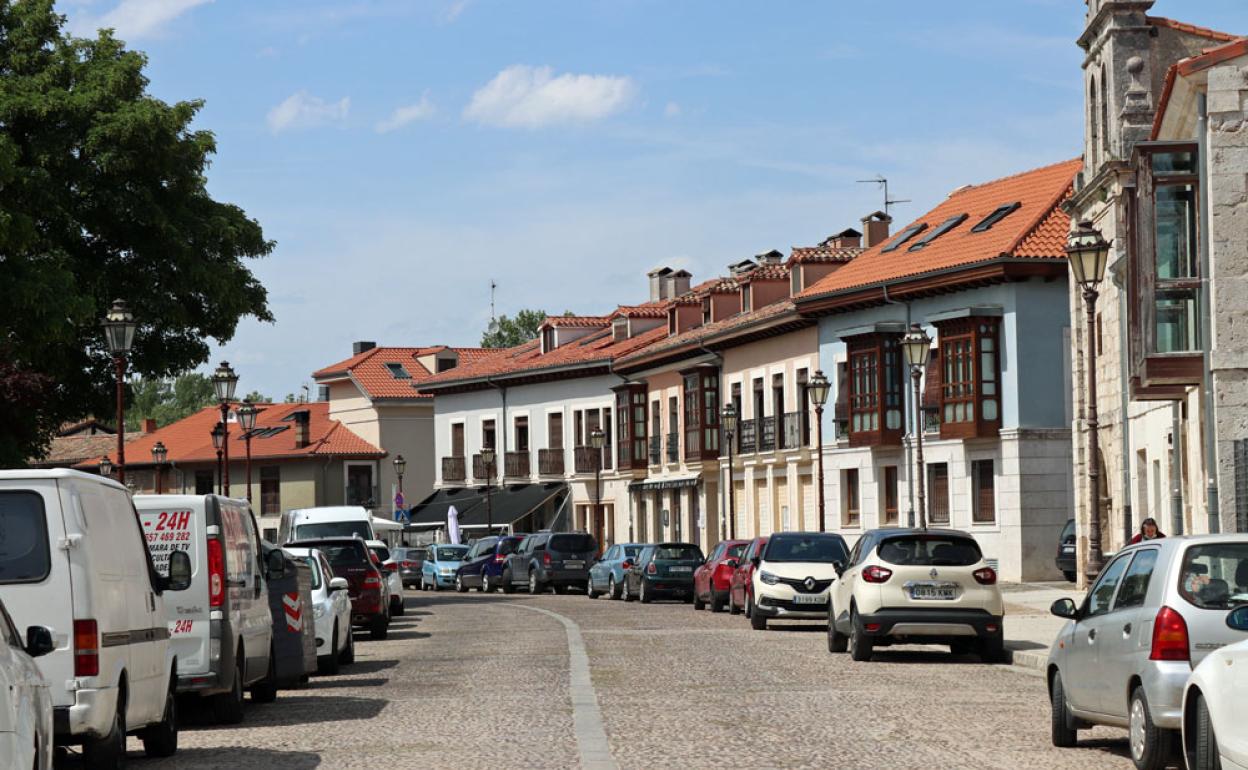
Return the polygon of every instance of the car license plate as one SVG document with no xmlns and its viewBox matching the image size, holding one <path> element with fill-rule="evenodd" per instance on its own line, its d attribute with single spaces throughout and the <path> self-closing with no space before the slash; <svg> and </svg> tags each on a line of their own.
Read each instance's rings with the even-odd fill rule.
<svg viewBox="0 0 1248 770">
<path fill-rule="evenodd" d="M 912 599 L 927 600 L 952 600 L 956 599 L 956 587 L 949 585 L 927 585 L 919 584 L 911 587 L 910 594 Z"/>
<path fill-rule="evenodd" d="M 825 604 L 827 600 L 824 594 L 796 594 L 793 600 L 795 604 L 809 604 L 813 605 L 818 604 Z"/>
<path fill-rule="evenodd" d="M 672 573 L 692 573 L 692 567 L 684 566 L 676 566 L 668 569 Z"/>
<path fill-rule="evenodd" d="M 564 567 L 570 569 L 578 569 L 584 567 L 584 561 L 579 561 L 564 560 Z"/>
</svg>

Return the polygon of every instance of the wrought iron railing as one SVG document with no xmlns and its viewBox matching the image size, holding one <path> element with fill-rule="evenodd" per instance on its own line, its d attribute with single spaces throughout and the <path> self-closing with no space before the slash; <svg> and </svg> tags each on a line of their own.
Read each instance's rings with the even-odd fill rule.
<svg viewBox="0 0 1248 770">
<path fill-rule="evenodd" d="M 656 435 L 649 438 L 649 460 L 651 466 L 659 466 L 661 458 L 661 444 L 662 440 L 661 436 Z"/>
<path fill-rule="evenodd" d="M 669 463 L 675 463 L 679 462 L 679 433 L 674 432 L 667 434 L 667 459 Z"/>
<path fill-rule="evenodd" d="M 760 435 L 759 452 L 775 451 L 776 447 L 776 418 L 773 416 L 767 416 L 759 420 L 760 425 L 759 430 Z"/>
<path fill-rule="evenodd" d="M 592 447 L 586 446 L 579 446 L 574 449 L 574 465 L 576 473 L 594 473 L 598 467 L 599 456 L 599 452 Z"/>
<path fill-rule="evenodd" d="M 740 420 L 738 426 L 739 431 L 738 440 L 738 451 L 743 454 L 756 452 L 757 443 L 757 435 L 756 422 L 752 420 Z"/>
</svg>

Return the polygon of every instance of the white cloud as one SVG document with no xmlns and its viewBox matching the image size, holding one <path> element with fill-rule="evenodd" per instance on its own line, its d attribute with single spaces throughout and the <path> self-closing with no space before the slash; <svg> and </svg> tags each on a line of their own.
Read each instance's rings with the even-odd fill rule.
<svg viewBox="0 0 1248 770">
<path fill-rule="evenodd" d="M 209 3 L 214 0 L 122 0 L 116 7 L 99 17 L 84 15 L 71 24 L 71 29 L 77 34 L 93 34 L 98 28 L 114 28 L 119 38 L 131 41 L 160 34 L 166 25 L 196 7 Z"/>
<path fill-rule="evenodd" d="M 436 110 L 427 93 L 421 96 L 420 101 L 414 104 L 397 108 L 388 118 L 378 123 L 375 130 L 379 133 L 386 133 L 396 130 L 416 121 L 427 120 L 435 114 Z"/>
<path fill-rule="evenodd" d="M 567 73 L 554 77 L 552 68 L 513 65 L 503 70 L 488 83 L 476 91 L 463 113 L 465 119 L 489 125 L 512 127 L 536 128 L 561 123 L 582 123 L 602 119 L 625 108 L 637 93 L 637 87 L 629 77 Z"/>
<path fill-rule="evenodd" d="M 668 118 L 673 118 L 677 117 L 681 114 L 682 110 L 679 104 L 673 101 L 669 101 L 664 108 L 664 116 Z"/>
<path fill-rule="evenodd" d="M 288 129 L 311 127 L 345 119 L 349 113 L 350 99 L 345 97 L 336 102 L 327 102 L 304 91 L 300 91 L 292 95 L 268 112 L 267 123 L 272 133 L 276 134 Z"/>
<path fill-rule="evenodd" d="M 454 22 L 470 4 L 471 0 L 454 0 L 447 9 L 444 15 L 444 19 L 446 23 Z"/>
</svg>

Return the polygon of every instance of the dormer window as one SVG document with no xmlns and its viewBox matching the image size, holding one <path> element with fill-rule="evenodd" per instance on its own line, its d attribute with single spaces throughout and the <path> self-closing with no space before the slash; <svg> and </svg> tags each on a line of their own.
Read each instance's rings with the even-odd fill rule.
<svg viewBox="0 0 1248 770">
<path fill-rule="evenodd" d="M 741 312 L 749 312 L 751 309 L 751 288 L 749 284 L 744 284 L 741 288 Z"/>
<path fill-rule="evenodd" d="M 396 379 L 411 379 L 411 375 L 406 370 L 401 363 L 388 362 L 385 365 L 390 374 Z"/>
<path fill-rule="evenodd" d="M 556 348 L 556 340 L 555 329 L 552 327 L 546 327 L 541 330 L 541 352 L 544 354 L 551 352 Z"/>
<path fill-rule="evenodd" d="M 620 317 L 613 320 L 612 324 L 613 340 L 618 342 L 629 338 L 628 329 L 628 319 L 625 317 Z"/>
</svg>

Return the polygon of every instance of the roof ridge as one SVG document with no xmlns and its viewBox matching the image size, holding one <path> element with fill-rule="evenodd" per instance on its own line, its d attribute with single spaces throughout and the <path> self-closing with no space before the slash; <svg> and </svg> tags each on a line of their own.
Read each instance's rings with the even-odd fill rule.
<svg viewBox="0 0 1248 770">
<path fill-rule="evenodd" d="M 1083 162 L 1081 157 L 1076 157 L 1036 167 L 997 178 L 976 184 L 968 184 L 958 188 L 948 194 L 946 200 L 950 199 L 970 191 L 1012 180 L 1031 174 L 1048 170 L 1077 161 Z M 916 218 L 916 222 L 921 221 Z"/>
<path fill-rule="evenodd" d="M 1076 172 L 1073 172 L 1068 182 L 1038 214 L 1027 228 L 1018 235 L 1010 245 L 1009 249 L 1005 253 L 1012 254 L 1053 212 L 1062 201 L 1066 199 L 1073 185 Z M 1061 163 L 1036 169 L 1035 171 L 1046 170 L 1065 164 L 1082 163 L 1082 159 L 1071 159 Z"/>
<path fill-rule="evenodd" d="M 1145 17 L 1146 24 L 1151 24 L 1202 37 L 1229 42 L 1239 39 L 1245 36 L 1225 32 L 1176 20 L 1168 17 L 1147 15 Z"/>
</svg>

